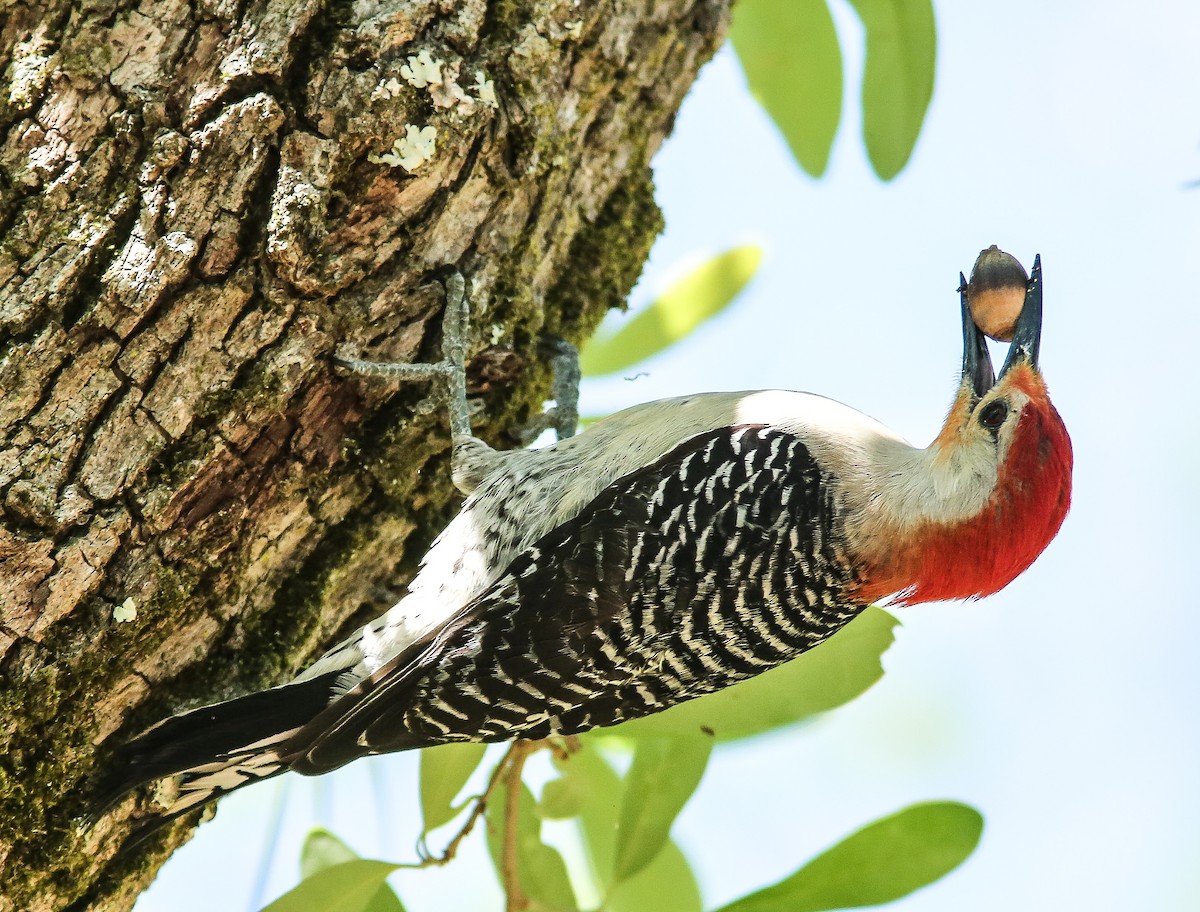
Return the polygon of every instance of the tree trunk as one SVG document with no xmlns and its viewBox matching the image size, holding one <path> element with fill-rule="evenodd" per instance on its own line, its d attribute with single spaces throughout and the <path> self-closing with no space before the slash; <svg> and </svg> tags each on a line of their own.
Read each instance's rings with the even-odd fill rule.
<svg viewBox="0 0 1200 912">
<path fill-rule="evenodd" d="M 660 225 L 648 167 L 692 78 L 723 37 L 728 0 L 89 0 L 4 3 L 0 24 L 0 696 L 0 910 L 127 909 L 190 827 L 116 858 L 132 803 L 87 826 L 110 746 L 171 711 L 281 682 L 352 624 L 387 607 L 452 509 L 444 412 L 424 406 L 429 387 L 367 381 L 332 370 L 328 354 L 343 341 L 376 358 L 435 359 L 443 268 L 454 264 L 466 275 L 473 302 L 472 390 L 480 406 L 476 430 L 496 443 L 540 406 L 548 375 L 535 350 L 542 333 L 580 339 L 629 292 Z"/>
</svg>

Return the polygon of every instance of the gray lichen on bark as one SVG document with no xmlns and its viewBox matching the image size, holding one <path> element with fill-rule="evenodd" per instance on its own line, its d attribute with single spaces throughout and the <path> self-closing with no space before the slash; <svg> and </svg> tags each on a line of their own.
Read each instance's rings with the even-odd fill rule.
<svg viewBox="0 0 1200 912">
<path fill-rule="evenodd" d="M 544 331 L 579 340 L 630 290 L 660 225 L 647 167 L 692 79 L 719 42 L 727 20 L 726 0 L 249 0 L 144 0 L 140 2 L 9 2 L 0 12 L 0 822 L 0 910 L 126 909 L 189 830 L 183 825 L 140 852 L 113 859 L 134 807 L 129 801 L 92 829 L 82 826 L 111 740 L 172 710 L 282 681 L 353 621 L 388 605 L 452 506 L 443 417 L 419 406 L 427 390 L 374 384 L 334 373 L 327 356 L 343 340 L 378 358 L 416 359 L 434 351 L 442 268 L 453 263 L 469 276 L 476 310 L 471 366 L 481 433 L 497 441 L 539 406 L 548 376 L 534 349 Z M 387 157 L 409 126 L 436 131 L 434 155 L 410 172 Z M 441 65 L 441 85 L 411 77 L 422 50 Z"/>
</svg>

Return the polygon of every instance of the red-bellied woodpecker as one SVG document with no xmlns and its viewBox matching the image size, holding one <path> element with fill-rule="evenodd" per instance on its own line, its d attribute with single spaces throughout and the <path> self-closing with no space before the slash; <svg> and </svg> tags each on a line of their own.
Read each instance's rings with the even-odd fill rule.
<svg viewBox="0 0 1200 912">
<path fill-rule="evenodd" d="M 1040 262 L 1035 262 L 1013 341 L 998 380 L 963 293 L 964 358 L 961 384 L 940 435 L 922 450 L 848 406 L 812 394 L 782 391 L 701 394 L 631 407 L 545 449 L 497 452 L 470 436 L 463 377 L 466 305 L 461 276 L 448 280 L 443 363 L 380 368 L 399 377 L 442 376 L 450 390 L 456 483 L 471 495 L 428 553 L 407 595 L 393 608 L 322 657 L 290 684 L 168 718 L 127 745 L 118 793 L 146 781 L 182 773 L 177 795 L 163 812 L 166 819 L 252 781 L 287 770 L 318 775 L 365 755 L 460 741 L 497 741 L 571 734 L 646 715 L 749 678 L 816 645 L 874 601 L 890 596 L 893 604 L 980 597 L 1000 590 L 1028 567 L 1055 536 L 1069 508 L 1072 447 L 1037 366 L 1043 296 Z"/>
</svg>

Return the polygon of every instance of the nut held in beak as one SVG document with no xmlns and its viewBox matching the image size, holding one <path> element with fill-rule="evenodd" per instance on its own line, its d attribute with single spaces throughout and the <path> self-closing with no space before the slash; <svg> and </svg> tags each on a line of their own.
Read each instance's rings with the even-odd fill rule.
<svg viewBox="0 0 1200 912">
<path fill-rule="evenodd" d="M 1011 342 L 1024 303 L 1028 274 L 1017 258 L 993 245 L 980 253 L 974 265 L 967 288 L 968 303 L 972 318 L 981 331 L 990 338 L 1002 342 Z"/>
</svg>

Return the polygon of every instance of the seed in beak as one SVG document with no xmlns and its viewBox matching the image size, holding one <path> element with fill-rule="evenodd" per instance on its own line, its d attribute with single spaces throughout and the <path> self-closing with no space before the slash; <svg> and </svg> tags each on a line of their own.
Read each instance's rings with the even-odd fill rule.
<svg viewBox="0 0 1200 912">
<path fill-rule="evenodd" d="M 1028 273 L 1016 258 L 993 245 L 980 253 L 974 265 L 967 289 L 968 304 L 973 321 L 985 335 L 997 341 L 1008 342 L 1012 340 L 1025 298 Z"/>
</svg>

